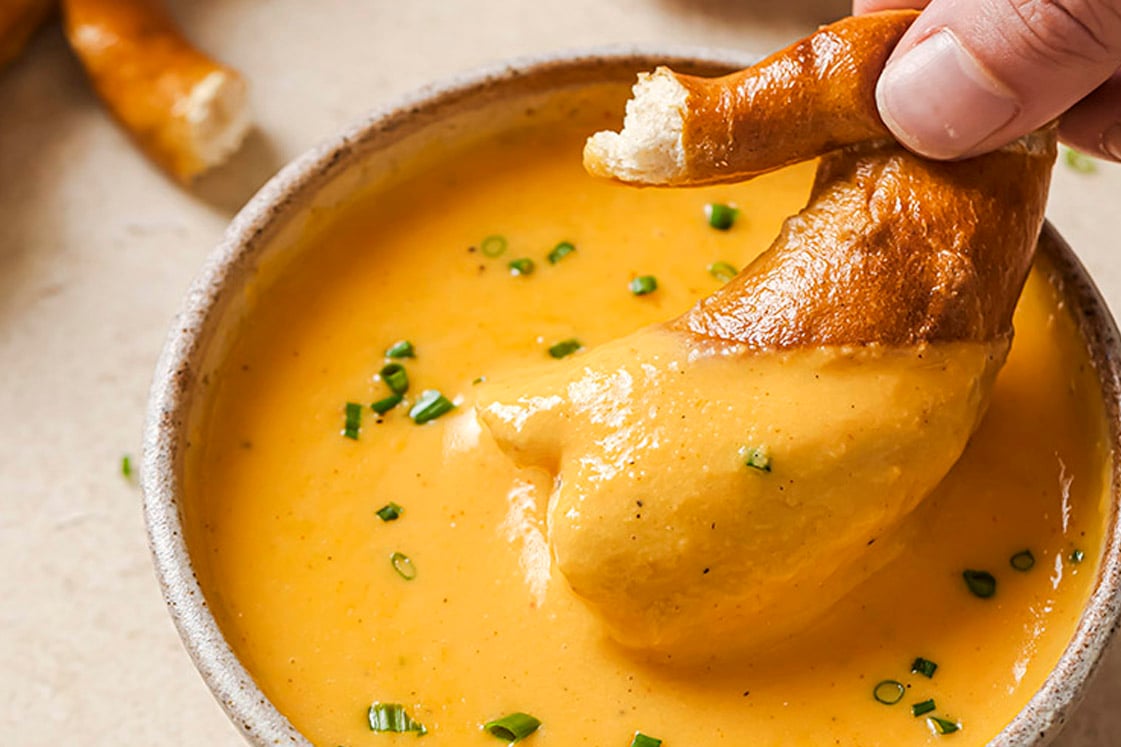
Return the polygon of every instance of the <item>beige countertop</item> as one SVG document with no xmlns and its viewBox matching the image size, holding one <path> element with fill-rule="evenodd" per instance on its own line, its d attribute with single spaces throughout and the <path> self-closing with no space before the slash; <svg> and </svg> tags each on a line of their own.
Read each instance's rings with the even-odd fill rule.
<svg viewBox="0 0 1121 747">
<path fill-rule="evenodd" d="M 237 208 L 277 167 L 370 109 L 421 84 L 509 56 L 600 44 L 692 44 L 768 51 L 847 11 L 845 0 L 534 0 L 270 0 L 184 0 L 174 4 L 177 16 L 197 43 L 242 70 L 250 80 L 257 131 L 233 162 L 189 191 L 178 188 L 140 157 L 94 99 L 55 27 L 44 30 L 21 60 L 0 76 L 0 443 L 0 738 L 5 745 L 242 745 L 183 650 L 160 598 L 146 545 L 138 492 L 118 472 L 122 453 L 137 455 L 149 379 L 167 328 L 193 275 Z M 1117 257 L 1121 167 L 1101 166 L 1091 175 L 1059 166 L 1048 213 L 1085 261 L 1114 308 L 1121 308 L 1121 257 Z M 1075 715 L 1060 744 L 1097 746 L 1121 744 L 1121 653 L 1116 647 L 1084 706 Z"/>
</svg>

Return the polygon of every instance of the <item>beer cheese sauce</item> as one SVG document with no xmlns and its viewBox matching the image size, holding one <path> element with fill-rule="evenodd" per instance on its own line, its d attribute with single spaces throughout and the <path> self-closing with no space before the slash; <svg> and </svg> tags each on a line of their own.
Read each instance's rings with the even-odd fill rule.
<svg viewBox="0 0 1121 747">
<path fill-rule="evenodd" d="M 523 743 L 540 747 L 628 747 L 637 731 L 673 747 L 802 744 L 878 745 L 985 744 L 1020 710 L 1046 677 L 1071 637 L 1098 567 L 1108 483 L 1106 434 L 1096 375 L 1045 262 L 1033 269 L 1016 314 L 1016 333 L 983 420 L 949 474 L 922 503 L 913 489 L 893 505 L 847 491 L 843 466 L 918 484 L 954 461 L 972 423 L 969 406 L 946 382 L 990 379 L 1004 350 L 803 351 L 757 360 L 749 388 L 732 388 L 735 351 L 716 351 L 700 362 L 661 330 L 634 356 L 619 339 L 678 314 L 722 284 L 708 268 L 721 261 L 740 269 L 771 242 L 784 218 L 802 207 L 814 167 L 806 163 L 741 185 L 685 190 L 635 190 L 592 179 L 580 168 L 583 137 L 611 122 L 596 113 L 503 131 L 318 221 L 292 264 L 258 285 L 203 393 L 205 403 L 185 458 L 187 538 L 207 601 L 228 641 L 268 698 L 317 746 L 411 745 L 418 736 L 371 730 L 370 705 L 399 704 L 430 745 L 494 745 L 502 742 L 481 725 L 513 712 L 530 714 L 542 723 Z M 627 370 L 643 407 L 665 407 L 688 423 L 667 447 L 635 440 L 585 407 L 578 428 L 545 406 L 518 411 L 519 381 L 589 381 L 588 397 L 611 395 L 602 377 Z M 773 496 L 790 476 L 813 488 L 794 492 L 750 544 L 705 544 L 704 532 L 741 519 L 725 501 L 674 506 L 675 489 L 706 469 L 745 494 Z M 687 607 L 700 587 L 754 607 L 742 618 L 767 645 L 735 653 L 736 626 L 705 608 L 653 627 L 626 582 L 645 567 L 662 576 Z M 602 507 L 562 521 L 564 491 L 551 503 L 560 462 L 612 467 L 629 447 L 642 451 L 641 469 L 623 478 L 645 484 Z M 688 386 L 642 377 L 645 356 L 692 371 Z M 683 526 L 680 556 L 642 552 L 674 522 Z M 713 229 L 704 210 L 711 203 L 739 208 L 730 230 Z M 932 442 L 910 437 L 923 412 L 943 418 Z M 891 424 L 896 436 L 845 440 L 872 421 Z M 724 644 L 685 656 L 688 640 L 710 634 Z M 741 430 L 735 408 L 750 406 L 759 418 Z M 412 357 L 386 357 L 401 340 L 410 342 Z M 495 439 L 520 443 L 512 460 Z M 841 372 L 825 385 L 813 377 L 821 371 Z M 564 241 L 575 249 L 549 260 Z M 567 427 L 577 436 L 555 446 Z"/>
</svg>

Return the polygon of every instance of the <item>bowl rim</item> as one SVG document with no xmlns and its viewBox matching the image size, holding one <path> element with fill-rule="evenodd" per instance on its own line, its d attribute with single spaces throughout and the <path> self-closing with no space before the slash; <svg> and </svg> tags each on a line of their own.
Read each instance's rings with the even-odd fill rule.
<svg viewBox="0 0 1121 747">
<path fill-rule="evenodd" d="M 145 522 L 156 575 L 173 622 L 192 661 L 229 718 L 253 745 L 312 745 L 265 696 L 227 642 L 209 608 L 195 574 L 183 532 L 180 511 L 182 481 L 179 472 L 183 432 L 191 405 L 191 393 L 205 349 L 203 336 L 221 317 L 221 302 L 241 288 L 245 270 L 265 250 L 276 231 L 360 156 L 423 130 L 436 115 L 489 93 L 510 96 L 530 94 L 529 84 L 543 76 L 577 75 L 570 84 L 592 84 L 594 72 L 609 68 L 649 69 L 658 64 L 718 71 L 751 65 L 759 57 L 744 51 L 693 46 L 639 45 L 594 47 L 518 57 L 463 73 L 422 87 L 380 106 L 285 165 L 239 211 L 195 278 L 173 322 L 155 369 L 144 428 L 141 479 Z M 1109 428 L 1111 496 L 1098 578 L 1066 649 L 1040 689 L 989 744 L 993 747 L 1047 744 L 1081 698 L 1121 621 L 1121 517 L 1117 508 L 1121 469 L 1116 457 L 1121 441 L 1121 336 L 1102 296 L 1073 251 L 1048 221 L 1040 235 L 1039 251 L 1049 259 L 1065 301 L 1069 303 L 1096 370 Z"/>
</svg>

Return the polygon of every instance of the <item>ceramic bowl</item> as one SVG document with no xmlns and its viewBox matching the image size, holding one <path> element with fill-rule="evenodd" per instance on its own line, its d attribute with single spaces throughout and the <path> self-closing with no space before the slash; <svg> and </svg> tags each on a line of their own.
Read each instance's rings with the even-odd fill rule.
<svg viewBox="0 0 1121 747">
<path fill-rule="evenodd" d="M 222 351 L 229 322 L 240 315 L 247 285 L 265 266 L 283 266 L 296 245 L 295 238 L 315 211 L 331 208 L 356 191 L 376 183 L 410 152 L 475 129 L 485 133 L 495 109 L 527 111 L 553 97 L 594 85 L 617 84 L 621 102 L 636 73 L 664 63 L 684 72 L 714 75 L 749 64 L 752 60 L 740 53 L 673 49 L 669 50 L 608 50 L 519 60 L 429 87 L 376 112 L 283 168 L 238 214 L 192 287 L 170 333 L 155 373 L 144 437 L 143 486 L 148 533 L 156 569 L 171 616 L 197 668 L 231 719 L 253 745 L 311 745 L 264 696 L 229 646 L 206 604 L 183 533 L 184 522 L 183 455 L 212 362 Z M 1055 268 L 1068 306 L 1075 313 L 1099 376 L 1113 443 L 1113 504 L 1107 521 L 1104 559 L 1090 599 L 1070 643 L 1044 685 L 991 745 L 1043 745 L 1058 732 L 1104 655 L 1121 613 L 1121 530 L 1117 508 L 1119 477 L 1116 457 L 1121 430 L 1121 344 L 1110 311 L 1073 253 L 1049 223 L 1044 228 L 1039 247 Z"/>
</svg>

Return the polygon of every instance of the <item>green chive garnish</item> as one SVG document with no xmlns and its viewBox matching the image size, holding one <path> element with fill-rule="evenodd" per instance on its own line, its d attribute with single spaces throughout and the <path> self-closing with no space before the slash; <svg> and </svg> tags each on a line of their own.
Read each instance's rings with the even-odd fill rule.
<svg viewBox="0 0 1121 747">
<path fill-rule="evenodd" d="M 390 502 L 377 511 L 376 514 L 383 522 L 389 522 L 397 520 L 403 511 L 403 507 L 394 502 Z"/>
<path fill-rule="evenodd" d="M 911 672 L 923 675 L 928 678 L 932 678 L 938 667 L 937 663 L 918 656 L 913 662 L 911 666 Z"/>
<path fill-rule="evenodd" d="M 989 573 L 985 571 L 972 570 L 966 569 L 962 574 L 964 580 L 971 593 L 980 598 L 989 598 L 995 595 L 996 588 L 996 579 Z"/>
<path fill-rule="evenodd" d="M 519 258 L 509 262 L 508 266 L 511 275 L 518 276 L 527 276 L 533 273 L 535 266 L 534 262 L 528 258 Z"/>
<path fill-rule="evenodd" d="M 650 275 L 638 276 L 629 282 L 629 288 L 632 293 L 637 296 L 642 296 L 652 293 L 657 290 L 658 285 L 655 277 Z"/>
<path fill-rule="evenodd" d="M 417 574 L 417 570 L 413 562 L 408 556 L 398 552 L 393 552 L 390 557 L 391 563 L 395 571 L 405 580 L 410 581 L 416 578 Z"/>
<path fill-rule="evenodd" d="M 384 366 L 379 373 L 379 376 L 395 394 L 402 395 L 408 390 L 409 384 L 408 377 L 405 369 L 400 363 L 391 363 Z"/>
<path fill-rule="evenodd" d="M 1018 571 L 1023 572 L 1029 571 L 1035 565 L 1035 558 L 1030 550 L 1025 549 L 1011 556 L 1010 560 L 1010 564 L 1012 568 Z"/>
<path fill-rule="evenodd" d="M 725 231 L 730 229 L 734 223 L 739 213 L 739 209 L 726 205 L 717 203 L 705 204 L 705 212 L 709 225 L 715 229 Z"/>
<path fill-rule="evenodd" d="M 630 747 L 660 747 L 662 740 L 645 735 L 640 732 L 636 732 L 632 741 Z"/>
<path fill-rule="evenodd" d="M 437 390 L 425 390 L 409 412 L 409 416 L 417 425 L 422 425 L 447 413 L 454 409 L 455 405 Z"/>
<path fill-rule="evenodd" d="M 395 407 L 403 401 L 402 395 L 398 394 L 394 394 L 390 396 L 372 403 L 371 407 L 377 414 L 382 415 Z"/>
<path fill-rule="evenodd" d="M 572 354 L 579 350 L 583 347 L 579 340 L 571 338 L 559 342 L 549 347 L 548 352 L 550 356 L 556 359 L 560 359 Z"/>
<path fill-rule="evenodd" d="M 490 258 L 496 258 L 502 255 L 507 249 L 508 244 L 506 238 L 501 235 L 491 235 L 484 238 L 481 243 L 480 248 L 481 252 L 486 256 Z"/>
<path fill-rule="evenodd" d="M 1076 171 L 1082 173 L 1095 173 L 1097 166 L 1095 160 L 1091 157 L 1062 144 L 1063 158 L 1067 166 Z"/>
<path fill-rule="evenodd" d="M 427 730 L 425 726 L 411 718 L 401 704 L 375 702 L 369 707 L 368 716 L 370 730 L 376 732 L 388 732 L 397 733 L 416 732 L 418 736 L 426 734 Z"/>
<path fill-rule="evenodd" d="M 551 252 L 546 256 L 550 264 L 555 264 L 569 254 L 575 251 L 576 247 L 570 242 L 565 241 L 557 244 Z"/>
<path fill-rule="evenodd" d="M 707 269 L 710 274 L 715 278 L 723 282 L 727 282 L 734 278 L 738 273 L 735 267 L 729 263 L 721 261 L 710 264 Z"/>
<path fill-rule="evenodd" d="M 1075 564 L 1079 564 L 1083 562 L 1085 556 L 1083 551 L 1080 549 L 1074 549 L 1070 554 L 1069 558 L 1071 562 Z"/>
<path fill-rule="evenodd" d="M 407 340 L 401 340 L 396 342 L 386 349 L 385 356 L 392 359 L 415 358 L 415 349 L 412 343 Z"/>
<path fill-rule="evenodd" d="M 742 446 L 739 451 L 739 455 L 744 464 L 749 468 L 764 472 L 771 472 L 771 461 L 768 448 L 765 446 Z"/>
<path fill-rule="evenodd" d="M 874 699 L 878 702 L 887 705 L 894 705 L 901 701 L 905 693 L 905 688 L 900 682 L 893 680 L 884 680 L 875 685 L 873 692 Z"/>
<path fill-rule="evenodd" d="M 357 441 L 361 424 L 362 405 L 352 402 L 347 402 L 345 406 L 345 424 L 343 434 L 346 437 Z"/>
<path fill-rule="evenodd" d="M 120 468 L 121 475 L 127 480 L 131 480 L 133 473 L 131 461 L 131 456 L 128 454 L 124 454 L 121 459 Z"/>
<path fill-rule="evenodd" d="M 945 735 L 953 733 L 961 729 L 960 724 L 949 720 L 938 717 L 928 717 L 927 722 L 934 733 L 938 735 Z"/>
<path fill-rule="evenodd" d="M 474 379 L 473 378 L 472 385 L 477 385 L 485 382 L 487 377 L 483 376 L 479 376 Z"/>
<path fill-rule="evenodd" d="M 483 729 L 492 735 L 511 744 L 523 740 L 539 728 L 541 724 L 540 720 L 531 715 L 520 712 L 516 712 L 484 724 Z"/>
<path fill-rule="evenodd" d="M 935 702 L 932 698 L 927 700 L 913 704 L 911 708 L 914 717 L 919 717 L 935 710 L 936 708 Z"/>
</svg>

